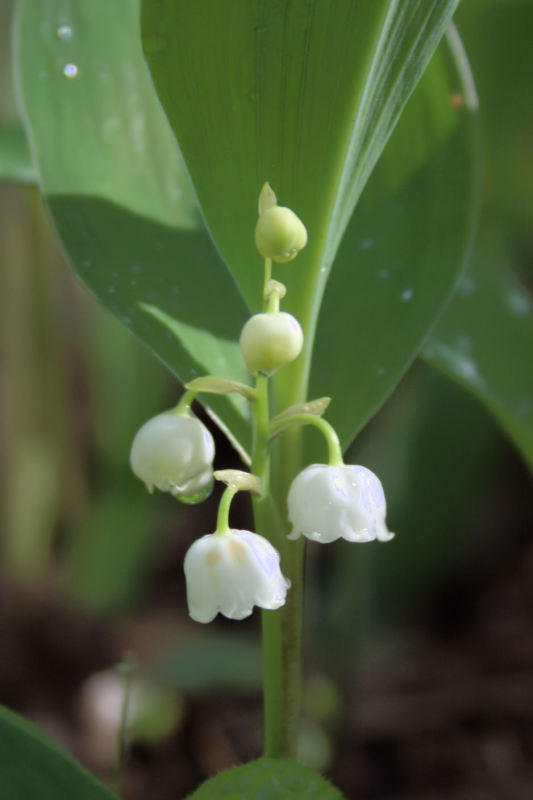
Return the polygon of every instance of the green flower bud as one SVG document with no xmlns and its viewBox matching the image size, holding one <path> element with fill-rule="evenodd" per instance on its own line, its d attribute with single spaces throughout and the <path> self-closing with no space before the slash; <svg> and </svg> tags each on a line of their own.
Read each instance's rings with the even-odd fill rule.
<svg viewBox="0 0 533 800">
<path fill-rule="evenodd" d="M 240 350 L 247 367 L 252 374 L 260 373 L 266 375 L 272 375 L 276 370 L 294 360 L 300 354 L 303 344 L 303 331 L 297 319 L 289 313 L 283 312 L 276 313 L 260 313 L 253 316 L 247 321 L 242 330 L 240 338 Z"/>
<path fill-rule="evenodd" d="M 260 254 L 266 258 L 271 258 L 274 262 L 283 263 L 293 260 L 300 250 L 304 248 L 307 242 L 307 231 L 303 223 L 290 208 L 275 205 L 266 209 L 258 219 L 255 230 L 255 244 Z"/>
</svg>

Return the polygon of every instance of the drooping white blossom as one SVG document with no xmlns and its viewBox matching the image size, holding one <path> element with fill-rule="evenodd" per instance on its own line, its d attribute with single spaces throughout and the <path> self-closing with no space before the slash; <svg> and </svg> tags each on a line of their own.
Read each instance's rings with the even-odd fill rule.
<svg viewBox="0 0 533 800">
<path fill-rule="evenodd" d="M 288 497 L 288 516 L 294 528 L 288 538 L 296 539 L 301 535 L 318 542 L 328 543 L 340 538 L 355 542 L 366 542 L 374 540 L 387 541 L 395 536 L 387 528 L 385 520 L 386 514 L 386 502 L 381 482 L 372 471 L 362 466 L 352 465 L 332 466 L 315 464 L 306 468 L 296 476 L 291 486 Z"/>
<path fill-rule="evenodd" d="M 164 412 L 147 421 L 140 429 L 134 438 L 130 455 L 130 464 L 135 475 L 145 483 L 150 492 L 155 487 L 162 491 L 169 492 L 176 497 L 186 502 L 198 502 L 206 497 L 212 488 L 213 480 L 212 464 L 215 451 L 214 442 L 210 433 L 200 420 L 192 416 L 185 416 L 172 412 Z"/>
<path fill-rule="evenodd" d="M 251 615 L 254 605 L 266 609 L 276 609 L 284 604 L 289 582 L 281 573 L 279 553 L 263 536 L 244 530 L 231 530 L 225 533 L 208 534 L 195 541 L 187 552 L 184 563 L 189 613 L 193 620 L 204 623 L 212 621 L 218 612 L 231 619 L 239 620 Z"/>
</svg>

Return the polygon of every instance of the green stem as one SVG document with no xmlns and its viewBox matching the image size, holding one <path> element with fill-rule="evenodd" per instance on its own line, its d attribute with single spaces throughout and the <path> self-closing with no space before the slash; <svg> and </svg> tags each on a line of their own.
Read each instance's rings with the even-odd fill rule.
<svg viewBox="0 0 533 800">
<path fill-rule="evenodd" d="M 172 411 L 177 414 L 184 415 L 190 414 L 191 406 L 198 392 L 194 390 L 186 390 L 183 394 L 178 403 Z"/>
<path fill-rule="evenodd" d="M 224 534 L 230 532 L 229 519 L 229 511 L 232 500 L 235 494 L 239 491 L 239 487 L 235 484 L 230 484 L 223 493 L 219 505 L 217 519 L 216 534 Z"/>
<path fill-rule="evenodd" d="M 320 430 L 326 440 L 328 448 L 328 462 L 330 466 L 343 466 L 344 464 L 341 445 L 337 434 L 332 425 L 322 418 L 311 414 L 295 414 L 288 416 L 279 418 L 270 424 L 270 436 L 273 437 L 295 425 L 311 425 Z"/>
<path fill-rule="evenodd" d="M 283 755 L 282 745 L 283 737 L 283 714 L 284 710 L 282 665 L 281 618 L 279 612 L 264 610 L 262 614 L 264 722 L 264 754 L 269 757 L 278 758 Z M 254 420 L 254 436 L 251 471 L 261 480 L 262 492 L 261 497 L 254 497 L 253 502 L 256 531 L 270 540 L 274 546 L 279 547 L 279 533 L 272 516 L 272 508 L 270 494 L 270 476 L 268 379 L 259 375 L 256 381 L 257 397 L 252 407 Z"/>
<path fill-rule="evenodd" d="M 118 667 L 123 677 L 123 684 L 124 690 L 119 727 L 117 735 L 117 754 L 115 770 L 115 779 L 114 781 L 117 794 L 120 794 L 122 773 L 126 755 L 129 711 L 133 676 L 136 669 L 136 664 L 130 657 L 126 657 Z"/>
<path fill-rule="evenodd" d="M 268 258 L 265 258 L 264 267 L 264 274 L 263 297 L 263 311 L 267 311 L 267 299 L 269 292 L 269 283 L 271 279 L 272 273 L 272 259 Z"/>
</svg>

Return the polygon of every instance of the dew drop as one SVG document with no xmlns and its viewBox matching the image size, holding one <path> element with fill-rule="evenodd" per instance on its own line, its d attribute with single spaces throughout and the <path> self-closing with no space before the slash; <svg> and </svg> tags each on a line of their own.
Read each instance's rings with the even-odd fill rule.
<svg viewBox="0 0 533 800">
<path fill-rule="evenodd" d="M 66 40 L 72 38 L 72 30 L 70 26 L 66 25 L 62 25 L 56 30 L 57 36 L 61 39 Z"/>
<path fill-rule="evenodd" d="M 142 262 L 137 262 L 131 266 L 131 272 L 137 274 L 139 274 L 142 270 Z"/>
<path fill-rule="evenodd" d="M 86 268 L 89 268 L 92 264 L 91 260 L 90 259 L 86 259 L 82 261 L 82 265 Z"/>
<path fill-rule="evenodd" d="M 154 54 L 163 52 L 167 48 L 168 44 L 167 40 L 163 37 L 155 34 L 145 37 L 143 44 L 144 50 L 146 54 Z"/>
<path fill-rule="evenodd" d="M 373 246 L 374 242 L 373 238 L 369 237 L 362 240 L 360 245 L 360 249 L 363 250 L 368 250 Z"/>
<path fill-rule="evenodd" d="M 507 298 L 507 306 L 509 311 L 513 316 L 520 317 L 524 317 L 530 315 L 532 306 L 531 301 L 525 294 L 512 291 Z"/>
<path fill-rule="evenodd" d="M 378 275 L 379 273 L 379 277 L 383 279 L 387 278 L 389 275 L 389 270 L 387 269 L 380 269 Z"/>
<path fill-rule="evenodd" d="M 213 488 L 213 484 L 211 484 L 202 491 L 190 496 L 186 496 L 182 494 L 172 493 L 180 502 L 191 505 L 197 504 L 203 501 L 210 495 Z"/>
<path fill-rule="evenodd" d="M 385 373 L 385 369 L 382 367 L 378 367 L 376 371 L 377 375 L 379 376 L 383 376 Z"/>
<path fill-rule="evenodd" d="M 519 405 L 517 409 L 517 414 L 520 418 L 525 419 L 530 415 L 531 407 L 531 403 L 527 400 L 523 400 Z"/>
<path fill-rule="evenodd" d="M 406 289 L 401 293 L 401 298 L 402 302 L 410 302 L 413 297 L 414 293 L 412 289 Z"/>
<path fill-rule="evenodd" d="M 67 78 L 71 79 L 77 76 L 79 71 L 77 65 L 70 63 L 65 65 L 63 69 L 63 73 Z"/>
<path fill-rule="evenodd" d="M 44 71 L 40 71 L 38 76 L 39 78 L 39 80 L 44 80 L 48 78 L 48 72 L 43 70 Z"/>
<path fill-rule="evenodd" d="M 111 285 L 108 289 L 108 293 L 115 293 L 116 289 L 116 287 L 112 286 Z"/>
<path fill-rule="evenodd" d="M 470 296 L 475 293 L 476 286 L 474 278 L 469 275 L 463 277 L 458 286 L 458 292 L 463 296 Z"/>
<path fill-rule="evenodd" d="M 138 281 L 134 279 L 133 279 L 129 281 L 131 287 L 133 287 L 137 286 Z"/>
</svg>

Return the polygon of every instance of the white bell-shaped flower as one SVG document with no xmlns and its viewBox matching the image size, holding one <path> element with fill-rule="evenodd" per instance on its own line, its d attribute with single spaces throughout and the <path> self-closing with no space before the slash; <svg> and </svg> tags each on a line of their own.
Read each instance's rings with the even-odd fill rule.
<svg viewBox="0 0 533 800">
<path fill-rule="evenodd" d="M 213 483 L 212 464 L 215 452 L 214 442 L 210 433 L 200 420 L 193 416 L 186 416 L 171 412 L 164 412 L 147 421 L 140 429 L 134 438 L 130 455 L 130 463 L 134 474 L 144 482 L 151 493 L 155 487 L 162 491 L 168 492 L 184 502 L 194 503 L 199 502 L 210 493 Z"/>
<path fill-rule="evenodd" d="M 374 540 L 387 541 L 395 536 L 387 528 L 385 521 L 386 513 L 386 501 L 381 483 L 373 472 L 362 466 L 351 465 L 331 466 L 316 464 L 306 468 L 296 476 L 291 486 L 288 497 L 288 515 L 294 529 L 288 537 L 295 540 L 301 535 L 318 542 L 328 543 L 340 538 L 355 542 L 366 542 Z"/>
<path fill-rule="evenodd" d="M 208 534 L 195 541 L 187 552 L 184 563 L 189 613 L 193 620 L 203 623 L 211 622 L 218 612 L 231 619 L 239 620 L 251 615 L 254 604 L 265 609 L 276 609 L 283 606 L 290 583 L 281 573 L 279 553 L 263 536 L 244 530 L 230 530 L 224 533 Z"/>
</svg>

